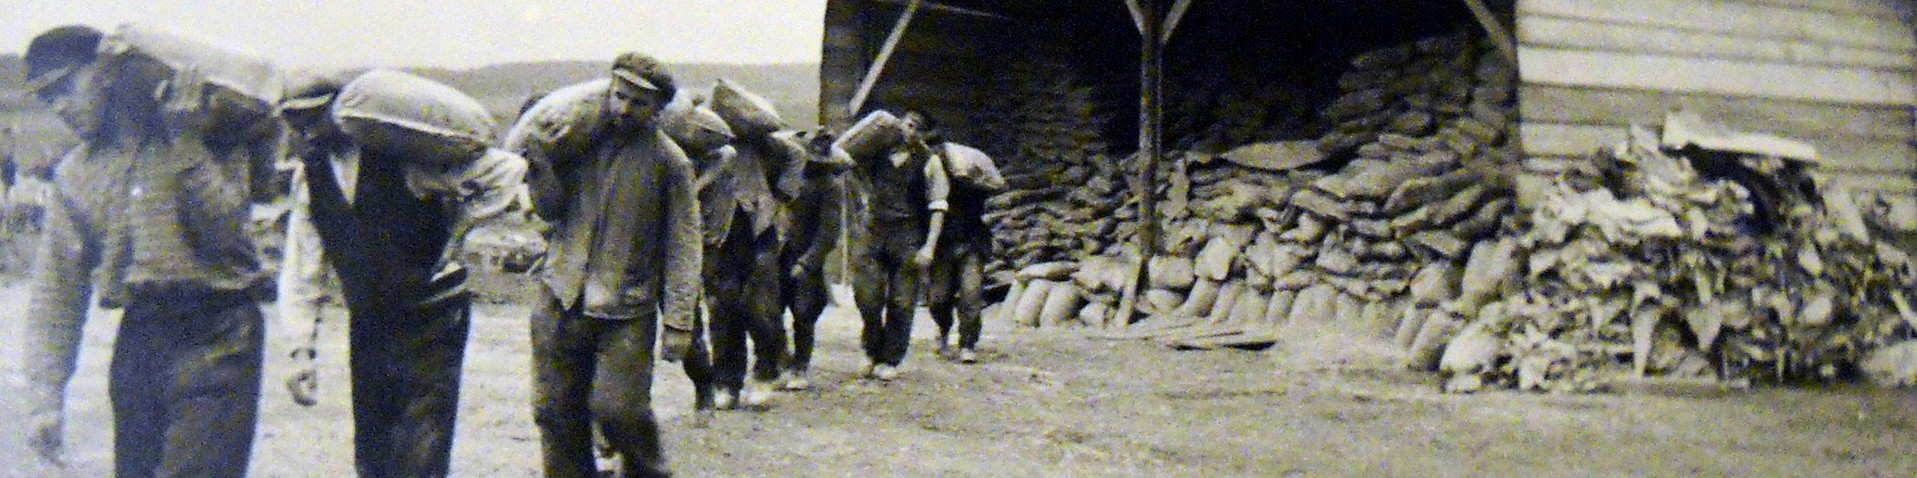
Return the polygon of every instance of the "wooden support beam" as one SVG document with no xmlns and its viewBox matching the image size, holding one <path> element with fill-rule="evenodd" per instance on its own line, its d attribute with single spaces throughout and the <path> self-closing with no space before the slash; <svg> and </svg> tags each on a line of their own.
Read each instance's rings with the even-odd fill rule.
<svg viewBox="0 0 1917 478">
<path fill-rule="evenodd" d="M 1192 2 L 1192 0 L 1177 0 L 1164 24 L 1162 33 L 1158 36 L 1161 44 L 1168 44 L 1173 35 Z"/>
<path fill-rule="evenodd" d="M 887 38 L 879 53 L 868 68 L 866 74 L 848 106 L 849 117 L 857 117 L 869 95 L 878 80 L 907 27 L 921 4 L 921 0 L 912 0 L 907 6 Z"/>
<path fill-rule="evenodd" d="M 1162 109 L 1162 31 L 1157 0 L 1126 0 L 1141 26 L 1140 140 L 1139 151 L 1141 168 L 1132 190 L 1138 198 L 1138 218 L 1140 225 L 1136 238 L 1137 256 L 1122 292 L 1117 314 L 1117 324 L 1129 325 L 1136 310 L 1136 302 L 1140 293 L 1139 289 L 1147 277 L 1147 265 L 1159 242 L 1159 235 L 1155 195 L 1157 166 L 1160 160 Z"/>
<path fill-rule="evenodd" d="M 1126 0 L 1126 4 L 1137 29 L 1142 34 L 1146 33 L 1145 16 L 1144 10 L 1141 7 L 1138 0 Z"/>
<path fill-rule="evenodd" d="M 948 5 L 943 3 L 927 1 L 922 4 L 922 8 L 930 12 L 941 12 L 959 15 L 986 18 L 997 20 L 1011 20 L 1011 18 L 997 13 Z M 875 2 L 899 5 L 907 5 L 916 0 L 870 0 Z"/>
<path fill-rule="evenodd" d="M 1489 9 L 1482 0 L 1463 0 L 1476 18 L 1491 40 L 1505 57 L 1506 61 L 1511 65 L 1517 65 L 1518 59 L 1516 46 L 1512 35 Z"/>
</svg>

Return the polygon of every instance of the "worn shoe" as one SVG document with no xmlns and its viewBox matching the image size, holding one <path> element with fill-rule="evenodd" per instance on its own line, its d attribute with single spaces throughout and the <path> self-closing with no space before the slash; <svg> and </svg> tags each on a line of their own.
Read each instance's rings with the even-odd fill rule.
<svg viewBox="0 0 1917 478">
<path fill-rule="evenodd" d="M 720 389 L 715 391 L 714 396 L 714 408 L 718 410 L 733 410 L 737 405 L 738 399 L 736 391 L 727 389 Z"/>
<path fill-rule="evenodd" d="M 967 348 L 958 351 L 957 359 L 960 363 L 971 364 L 976 363 L 978 360 L 977 354 L 975 350 Z"/>
<path fill-rule="evenodd" d="M 945 360 L 951 360 L 955 358 L 954 349 L 951 345 L 943 343 L 942 339 L 940 345 L 936 352 L 937 356 L 938 357 Z"/>
<path fill-rule="evenodd" d="M 741 396 L 740 402 L 743 407 L 748 408 L 756 409 L 764 407 L 771 401 L 775 392 L 773 383 L 765 382 L 753 381 L 747 385 Z"/>
<path fill-rule="evenodd" d="M 780 389 L 791 391 L 806 390 L 810 388 L 809 375 L 808 371 L 789 371 L 784 373 L 780 380 Z"/>
<path fill-rule="evenodd" d="M 897 366 L 880 364 L 874 368 L 873 376 L 879 380 L 888 382 L 895 380 L 899 377 L 900 372 Z"/>
</svg>

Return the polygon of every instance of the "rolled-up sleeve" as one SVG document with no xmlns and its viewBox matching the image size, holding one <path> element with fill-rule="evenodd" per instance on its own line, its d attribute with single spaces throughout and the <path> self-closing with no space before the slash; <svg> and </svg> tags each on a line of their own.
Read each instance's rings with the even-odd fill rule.
<svg viewBox="0 0 1917 478">
<path fill-rule="evenodd" d="M 99 245 L 86 231 L 65 187 L 57 186 L 44 208 L 42 245 L 37 253 L 24 336 L 24 373 L 27 384 L 26 411 L 32 416 L 61 412 L 64 401 L 64 391 L 76 368 L 90 296 L 90 272 L 99 262 Z"/>
<path fill-rule="evenodd" d="M 927 211 L 945 211 L 949 209 L 950 184 L 942 156 L 938 154 L 931 154 L 927 160 L 924 172 L 926 183 Z"/>
<path fill-rule="evenodd" d="M 694 327 L 702 278 L 703 227 L 695 182 L 695 175 L 691 161 L 682 154 L 665 154 L 663 193 L 665 198 L 664 229 L 666 248 L 664 261 L 662 322 L 665 326 L 680 330 L 690 330 Z"/>
<path fill-rule="evenodd" d="M 284 339 L 294 347 L 311 347 L 316 343 L 321 321 L 320 306 L 324 296 L 324 282 L 326 268 L 319 236 L 310 214 L 310 194 L 303 166 L 294 172 L 285 241 L 282 250 L 282 261 L 277 283 L 277 297 L 276 308 Z"/>
</svg>

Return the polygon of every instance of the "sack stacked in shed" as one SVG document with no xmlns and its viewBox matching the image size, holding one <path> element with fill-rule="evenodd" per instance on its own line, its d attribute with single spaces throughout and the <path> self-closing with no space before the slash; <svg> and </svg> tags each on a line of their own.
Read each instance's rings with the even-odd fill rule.
<svg viewBox="0 0 1917 478">
<path fill-rule="evenodd" d="M 1398 45 L 1361 56 L 1353 68 L 1380 82 L 1388 70 L 1408 88 L 1430 92 L 1464 80 L 1464 98 L 1445 97 L 1459 108 L 1436 108 L 1429 127 L 1398 132 L 1354 129 L 1314 141 L 1278 141 L 1245 145 L 1218 154 L 1174 153 L 1160 163 L 1158 215 L 1165 230 L 1138 295 L 1131 336 L 1161 339 L 1179 346 L 1206 347 L 1270 341 L 1272 329 L 1294 324 L 1383 339 L 1392 336 L 1398 315 L 1416 303 L 1451 300 L 1472 246 L 1497 234 L 1514 208 L 1503 172 L 1514 156 L 1504 144 L 1506 120 L 1480 142 L 1459 141 L 1472 103 L 1501 112 L 1509 111 L 1513 77 L 1488 44 L 1465 47 L 1457 35 Z M 1084 235 L 1079 255 L 1044 256 L 1026 263 L 1013 254 L 1012 292 L 1004 302 L 1005 321 L 1042 326 L 1042 317 L 1017 317 L 1015 304 L 1046 302 L 1024 298 L 1043 280 L 1046 297 L 1067 286 L 1081 309 L 1063 324 L 1107 325 L 1117 314 L 1120 296 L 1136 254 L 1127 252 L 1136 229 L 1128 180 L 1136 170 L 1128 167 L 1115 181 L 1095 175 L 1076 187 L 1033 190 L 1011 174 L 1012 189 L 1000 200 L 1017 207 L 1004 213 L 1001 246 L 1020 247 L 1019 239 L 1050 239 L 1026 224 L 1042 224 L 1046 201 L 1013 201 L 1042 194 L 1064 213 L 1085 210 L 1095 213 L 1085 222 L 1062 221 L 1052 228 Z M 1320 145 L 1361 132 L 1366 141 L 1334 158 Z M 1444 66 L 1448 74 L 1409 76 L 1415 69 L 1461 61 L 1463 66 Z M 1329 160 L 1349 160 L 1336 173 L 1302 169 Z M 1075 264 L 1068 274 L 1047 265 L 1053 261 Z M 1403 109 L 1407 103 L 1394 100 L 1377 107 Z M 1325 116 L 1339 116 L 1340 103 L 1331 103 Z M 1391 62 L 1364 58 L 1381 55 L 1397 57 Z M 1349 82 L 1354 91 L 1372 88 Z"/>
<path fill-rule="evenodd" d="M 1412 337 L 1411 366 L 1446 373 L 1448 391 L 1469 391 L 1488 386 L 1559 391 L 1594 391 L 1620 375 L 1649 374 L 1730 378 L 1829 378 L 1857 366 L 1871 351 L 1917 335 L 1917 317 L 1907 299 L 1917 281 L 1909 256 L 1870 237 L 1848 193 L 1813 187 L 1803 164 L 1777 158 L 1686 150 L 1682 154 L 1660 149 L 1657 136 L 1636 128 L 1629 143 L 1592 161 L 1593 171 L 1572 170 L 1558 177 L 1519 234 L 1473 253 L 1459 298 L 1406 313 L 1399 336 Z M 1716 178 L 1699 171 L 1740 171 Z"/>
<path fill-rule="evenodd" d="M 1107 157 L 1101 137 L 1105 121 L 1095 110 L 1094 91 L 1077 83 L 1075 74 L 1069 67 L 1051 62 L 1022 60 L 1010 65 L 997 94 L 989 95 L 976 123 L 984 129 L 978 148 L 995 153 L 1007 189 L 988 200 L 987 223 L 993 231 L 994 255 L 986 266 L 988 291 L 1010 287 L 1015 272 L 1038 263 L 1073 261 L 1095 252 L 1108 241 L 1127 240 L 1114 236 L 1112 217 L 1122 213 L 1122 204 L 1130 195 L 1123 187 L 1122 167 L 1116 159 Z"/>
<path fill-rule="evenodd" d="M 1385 134 L 1435 138 L 1463 157 L 1473 156 L 1480 150 L 1503 145 L 1514 130 L 1516 117 L 1512 109 L 1516 68 L 1494 53 L 1489 43 L 1471 41 L 1462 33 L 1435 37 L 1357 55 L 1351 62 L 1351 69 L 1337 81 L 1342 95 L 1321 111 L 1321 118 L 1331 129 L 1320 140 L 1328 156 L 1339 157 L 1350 155 L 1376 159 L 1387 158 Z"/>
</svg>

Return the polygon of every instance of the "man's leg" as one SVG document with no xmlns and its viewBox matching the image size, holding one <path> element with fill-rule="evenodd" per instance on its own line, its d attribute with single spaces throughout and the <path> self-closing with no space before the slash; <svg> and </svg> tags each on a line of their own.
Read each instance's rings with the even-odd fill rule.
<svg viewBox="0 0 1917 478">
<path fill-rule="evenodd" d="M 391 476 L 436 477 L 447 475 L 456 417 L 463 359 L 470 327 L 471 297 L 463 294 L 440 303 L 420 306 L 411 313 L 409 323 L 399 324 L 388 332 L 394 336 L 392 362 L 384 366 L 393 373 L 391 388 L 401 393 L 387 398 L 395 415 L 389 429 L 375 431 L 387 435 Z"/>
<path fill-rule="evenodd" d="M 607 440 L 621 456 L 625 477 L 644 477 L 669 476 L 660 443 L 659 431 L 650 403 L 658 323 L 656 310 L 643 306 L 641 315 L 633 320 L 601 321 L 600 326 L 605 328 L 597 343 L 597 360 L 604 372 L 600 377 L 603 381 L 593 384 L 590 399 L 590 407 Z"/>
<path fill-rule="evenodd" d="M 113 412 L 114 476 L 136 478 L 155 476 L 161 462 L 166 416 L 163 396 L 156 390 L 162 390 L 160 376 L 172 353 L 163 335 L 169 331 L 169 317 L 159 313 L 152 304 L 137 301 L 127 305 L 118 331 L 110 364 L 108 392 Z"/>
<path fill-rule="evenodd" d="M 703 313 L 695 317 L 693 328 L 693 339 L 688 352 L 682 360 L 683 370 L 693 385 L 695 396 L 695 427 L 705 427 L 715 408 L 715 386 L 716 374 L 713 366 L 711 354 L 708 350 L 708 334 Z"/>
<path fill-rule="evenodd" d="M 791 328 L 792 346 L 787 375 L 782 384 L 785 389 L 798 390 L 809 388 L 809 370 L 816 341 L 816 326 L 829 300 L 822 267 L 824 262 L 820 259 L 817 263 L 805 265 L 800 275 L 794 276 L 782 272 L 780 280 L 781 303 L 791 310 L 793 318 Z M 789 272 L 798 259 L 795 254 L 788 253 L 782 263 Z"/>
<path fill-rule="evenodd" d="M 530 321 L 534 376 L 533 404 L 535 421 L 541 432 L 543 467 L 547 478 L 593 478 L 598 472 L 591 445 L 591 415 L 588 402 L 596 366 L 594 324 L 579 314 L 565 310 L 556 297 L 546 293 L 543 305 L 535 308 Z"/>
<path fill-rule="evenodd" d="M 743 311 L 750 320 L 749 335 L 753 343 L 754 361 L 751 371 L 753 380 L 761 395 L 769 393 L 774 383 L 778 381 L 782 369 L 788 367 L 787 338 L 783 317 L 784 309 L 779 301 L 780 280 L 778 238 L 767 232 L 755 241 L 754 254 L 747 265 L 743 301 Z"/>
<path fill-rule="evenodd" d="M 954 324 L 954 308 L 957 304 L 958 285 L 960 269 L 959 261 L 963 258 L 949 252 L 952 248 L 941 248 L 941 252 L 931 266 L 926 283 L 922 285 L 926 290 L 929 312 L 938 329 L 938 352 L 941 357 L 949 357 L 949 335 Z"/>
<path fill-rule="evenodd" d="M 886 297 L 890 276 L 889 272 L 880 261 L 880 251 L 868 250 L 855 254 L 852 264 L 853 268 L 851 281 L 854 289 L 854 300 L 862 319 L 861 343 L 868 360 L 868 366 L 879 364 L 884 356 L 884 315 L 886 308 Z"/>
<path fill-rule="evenodd" d="M 244 293 L 232 292 L 204 297 L 182 321 L 160 326 L 176 328 L 177 347 L 169 374 L 163 378 L 172 385 L 147 393 L 165 392 L 167 423 L 164 449 L 159 477 L 245 477 L 251 455 L 260 398 L 264 319 L 260 306 Z"/>
<path fill-rule="evenodd" d="M 748 363 L 746 344 L 748 324 L 742 306 L 740 274 L 729 261 L 723 261 L 718 270 L 706 275 L 705 305 L 709 315 L 712 340 L 713 381 L 719 408 L 732 408 L 742 389 Z"/>
<path fill-rule="evenodd" d="M 984 305 L 983 290 L 984 274 L 983 270 L 984 254 L 981 250 L 972 249 L 963 255 L 958 263 L 959 270 L 958 281 L 958 318 L 959 322 L 958 337 L 961 360 L 968 361 L 969 352 L 974 352 L 982 331 L 982 317 Z"/>
<path fill-rule="evenodd" d="M 891 287 L 887 295 L 886 306 L 886 318 L 884 326 L 884 347 L 883 363 L 896 367 L 902 363 L 908 353 L 910 336 L 915 313 L 914 309 L 918 296 L 922 274 L 908 266 L 902 265 L 895 267 L 891 277 Z"/>
<path fill-rule="evenodd" d="M 348 335 L 348 355 L 350 390 L 354 427 L 354 465 L 359 476 L 393 476 L 397 470 L 393 430 L 402 413 L 403 385 L 390 371 L 398 365 L 399 356 L 395 349 L 400 339 L 396 329 L 409 319 L 388 308 L 362 306 L 349 308 Z"/>
</svg>

